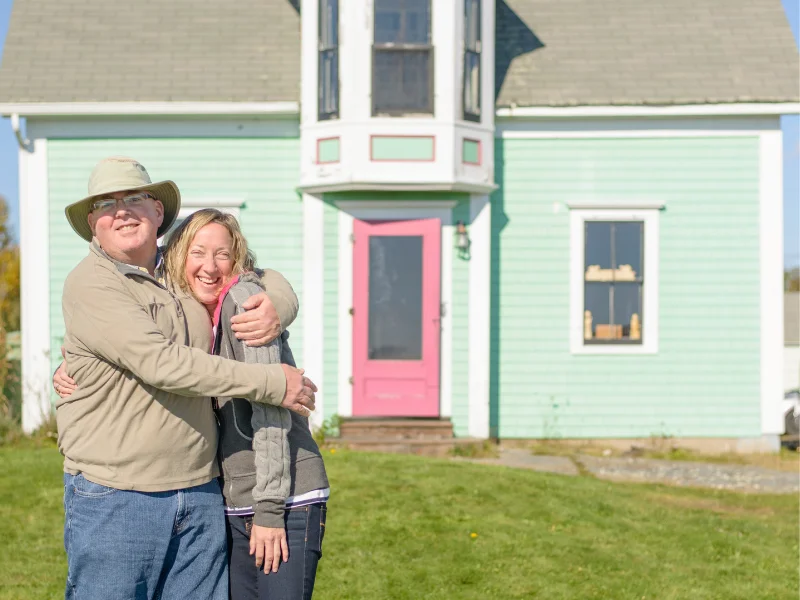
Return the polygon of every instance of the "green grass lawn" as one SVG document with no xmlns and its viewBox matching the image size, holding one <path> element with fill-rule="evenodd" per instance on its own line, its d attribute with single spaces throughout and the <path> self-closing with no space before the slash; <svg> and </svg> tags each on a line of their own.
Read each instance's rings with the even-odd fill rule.
<svg viewBox="0 0 800 600">
<path fill-rule="evenodd" d="M 634 484 L 613 484 L 586 477 L 571 478 L 495 467 L 413 457 L 325 451 L 333 491 L 315 599 L 504 599 L 508 598 L 583 599 L 796 599 L 798 594 L 798 499 L 790 496 L 747 495 Z M 0 599 L 63 598 L 65 558 L 62 542 L 63 512 L 60 456 L 54 449 L 0 449 Z"/>
</svg>

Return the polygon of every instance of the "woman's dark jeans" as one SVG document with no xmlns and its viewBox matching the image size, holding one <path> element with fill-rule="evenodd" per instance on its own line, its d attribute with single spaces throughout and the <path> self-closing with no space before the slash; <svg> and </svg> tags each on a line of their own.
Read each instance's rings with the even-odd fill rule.
<svg viewBox="0 0 800 600">
<path fill-rule="evenodd" d="M 314 504 L 307 506 L 293 508 L 284 512 L 289 552 L 289 561 L 280 564 L 278 572 L 265 575 L 263 571 L 255 566 L 255 556 L 249 555 L 249 541 L 253 516 L 242 517 L 227 516 L 227 534 L 229 554 L 230 600 L 309 600 L 312 596 L 318 562 L 322 555 L 321 547 L 324 535 L 327 509 L 326 504 Z"/>
</svg>

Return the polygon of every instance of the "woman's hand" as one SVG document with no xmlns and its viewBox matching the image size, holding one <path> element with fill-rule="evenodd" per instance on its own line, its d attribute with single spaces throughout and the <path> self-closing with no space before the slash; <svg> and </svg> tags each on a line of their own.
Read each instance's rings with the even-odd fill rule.
<svg viewBox="0 0 800 600">
<path fill-rule="evenodd" d="M 265 575 L 271 571 L 277 573 L 280 561 L 287 562 L 289 557 L 286 532 L 284 528 L 275 528 L 258 526 L 254 524 L 251 531 L 250 538 L 250 555 L 255 554 L 255 563 L 257 568 L 261 568 L 263 563 Z"/>
<path fill-rule="evenodd" d="M 68 376 L 66 370 L 64 361 L 62 362 L 54 373 L 53 380 L 53 385 L 56 392 L 61 398 L 67 398 L 78 389 L 75 380 Z"/>
<path fill-rule="evenodd" d="M 283 332 L 279 316 L 275 307 L 264 291 L 249 298 L 242 306 L 246 312 L 236 315 L 231 318 L 232 329 L 238 339 L 245 342 L 247 346 L 262 346 L 277 338 Z"/>
</svg>

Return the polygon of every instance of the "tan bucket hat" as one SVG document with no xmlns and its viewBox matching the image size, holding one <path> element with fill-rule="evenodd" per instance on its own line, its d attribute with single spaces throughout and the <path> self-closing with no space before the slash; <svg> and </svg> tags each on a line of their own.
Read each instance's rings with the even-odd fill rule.
<svg viewBox="0 0 800 600">
<path fill-rule="evenodd" d="M 164 235 L 172 225 L 180 209 L 181 202 L 179 189 L 173 181 L 152 182 L 144 166 L 132 158 L 115 156 L 104 159 L 95 166 L 89 178 L 88 190 L 89 196 L 66 207 L 65 212 L 68 221 L 76 233 L 88 242 L 92 240 L 92 232 L 87 219 L 91 209 L 91 202 L 99 197 L 122 191 L 147 191 L 160 201 L 164 207 L 164 220 L 157 233 L 158 237 Z"/>
</svg>

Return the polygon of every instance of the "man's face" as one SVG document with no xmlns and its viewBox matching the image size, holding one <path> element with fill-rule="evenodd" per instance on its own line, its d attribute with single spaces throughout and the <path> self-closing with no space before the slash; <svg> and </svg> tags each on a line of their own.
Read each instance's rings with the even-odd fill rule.
<svg viewBox="0 0 800 600">
<path fill-rule="evenodd" d="M 115 259 L 135 265 L 144 256 L 146 261 L 156 249 L 158 228 L 163 224 L 164 210 L 162 203 L 143 192 L 127 191 L 115 193 L 93 201 L 93 205 L 102 204 L 106 200 L 116 199 L 116 204 L 97 207 L 88 214 L 88 221 L 94 235 L 105 252 Z"/>
</svg>

